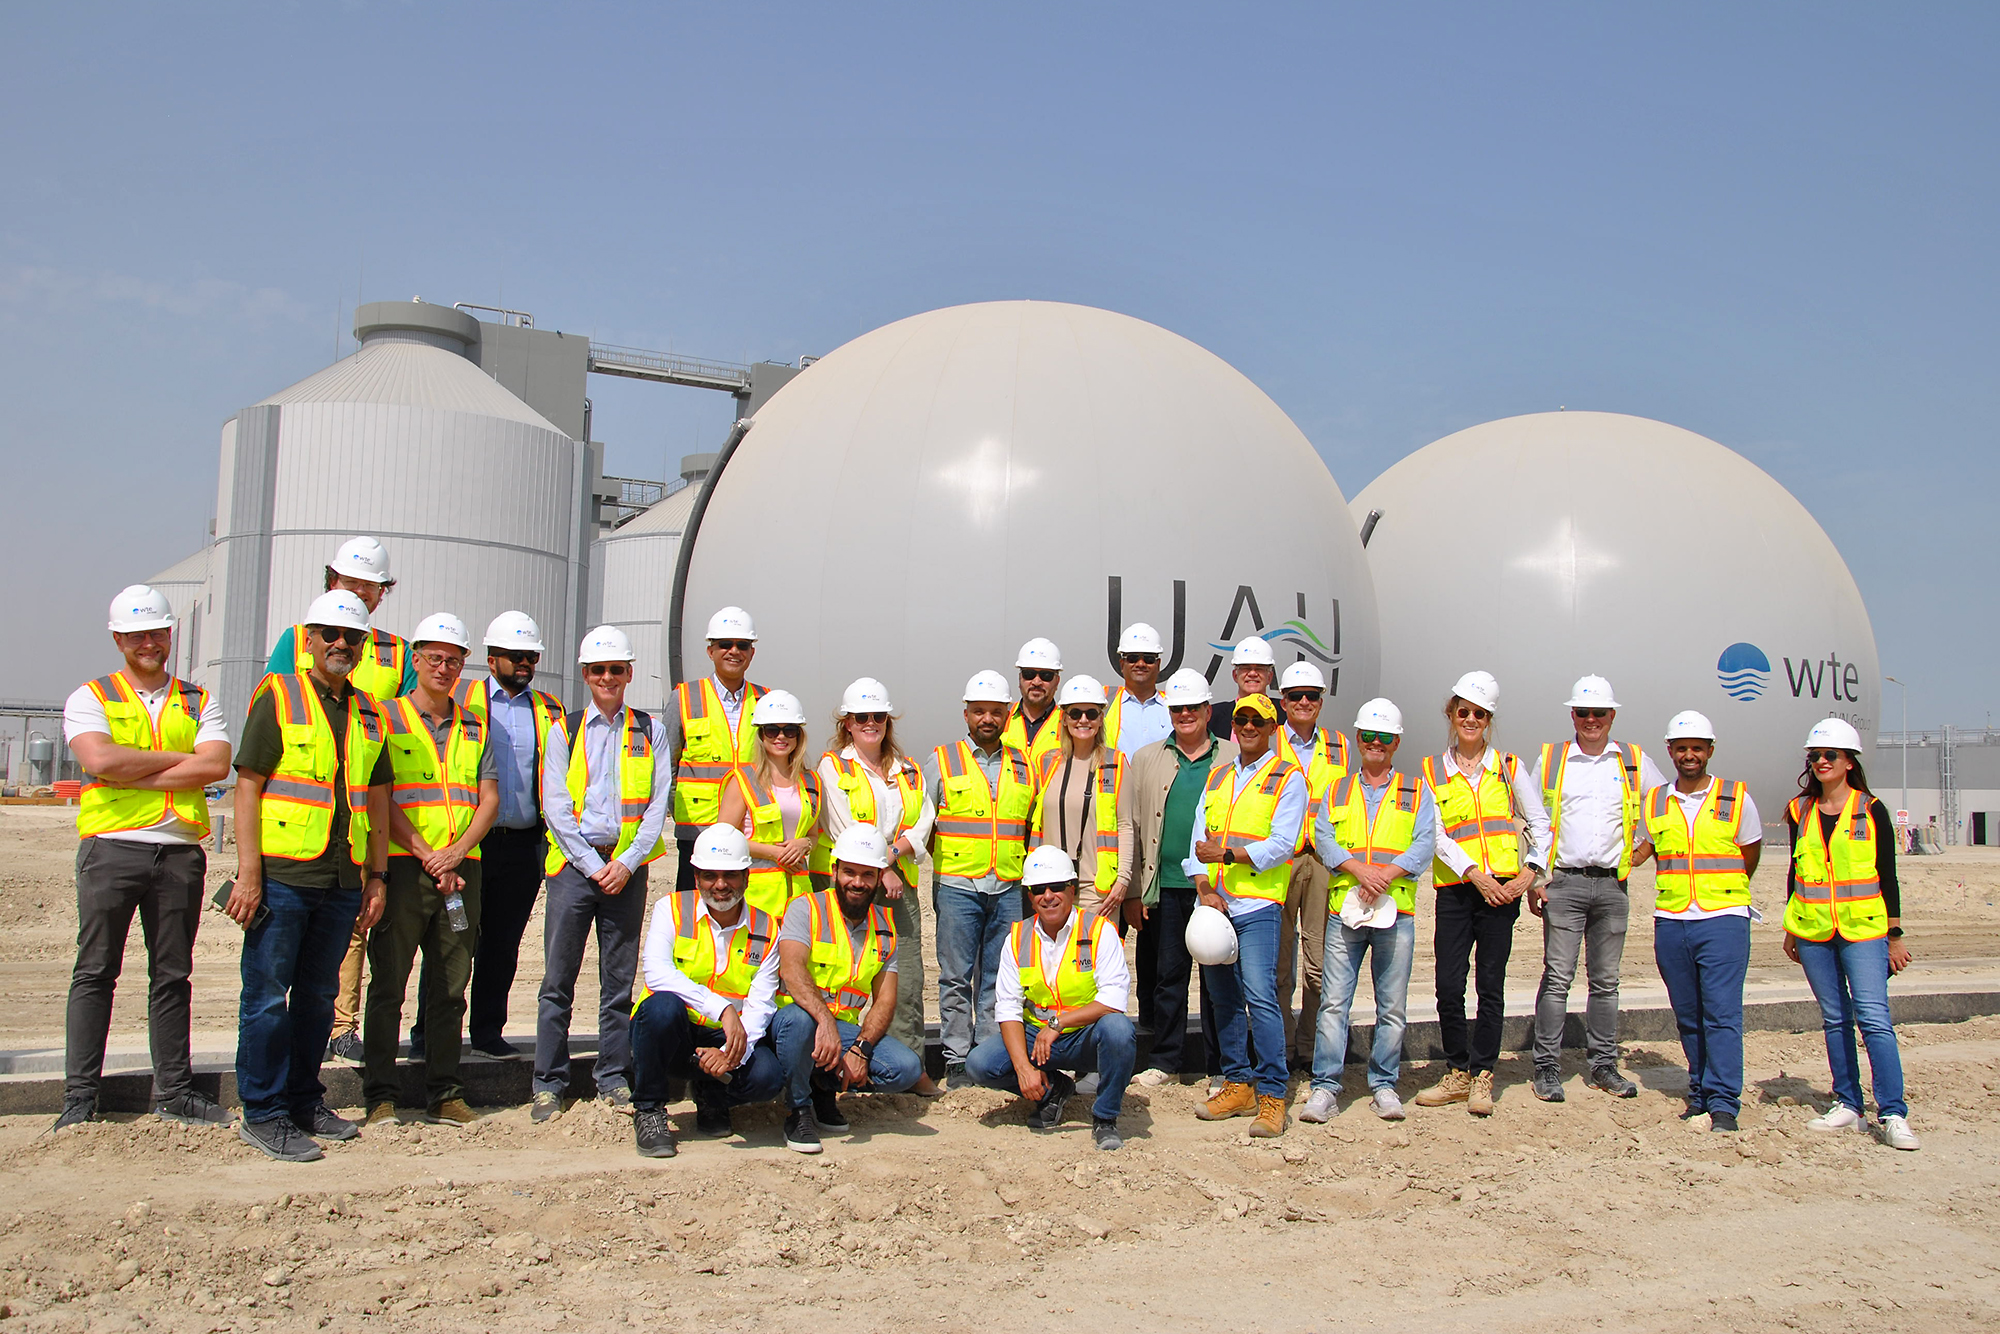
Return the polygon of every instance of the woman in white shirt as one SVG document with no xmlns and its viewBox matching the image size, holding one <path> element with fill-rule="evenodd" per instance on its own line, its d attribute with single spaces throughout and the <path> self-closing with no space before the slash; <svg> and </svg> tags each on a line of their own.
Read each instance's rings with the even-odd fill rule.
<svg viewBox="0 0 2000 1334">
<path fill-rule="evenodd" d="M 760 743 L 755 763 L 733 769 L 721 790 L 718 823 L 743 830 L 753 859 L 746 899 L 755 907 L 780 918 L 792 899 L 810 892 L 809 863 L 822 805 L 819 775 L 805 763 L 806 735 L 802 705 L 789 691 L 771 690 L 758 698 L 751 717 Z"/>
</svg>

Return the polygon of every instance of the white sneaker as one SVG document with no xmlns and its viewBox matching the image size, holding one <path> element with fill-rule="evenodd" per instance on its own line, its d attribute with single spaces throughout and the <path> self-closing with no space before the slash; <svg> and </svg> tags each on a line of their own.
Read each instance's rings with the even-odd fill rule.
<svg viewBox="0 0 2000 1334">
<path fill-rule="evenodd" d="M 1808 1129 L 1816 1131 L 1843 1131 L 1853 1129 L 1862 1125 L 1862 1118 L 1859 1112 L 1841 1103 L 1836 1103 L 1827 1113 L 1808 1122 Z"/>
<path fill-rule="evenodd" d="M 1397 1121 L 1404 1119 L 1406 1114 L 1403 1104 L 1394 1088 L 1383 1087 L 1375 1090 L 1372 1097 L 1372 1107 L 1376 1115 L 1384 1120 Z"/>
<path fill-rule="evenodd" d="M 1879 1131 L 1882 1142 L 1897 1150 L 1912 1151 L 1920 1149 L 1920 1141 L 1910 1128 L 1906 1117 L 1899 1115 L 1888 1115 L 1880 1118 Z"/>
<path fill-rule="evenodd" d="M 1299 1114 L 1299 1119 L 1304 1122 L 1315 1123 L 1324 1123 L 1331 1119 L 1337 1108 L 1337 1091 L 1328 1089 L 1314 1088 L 1311 1093 L 1304 1108 Z"/>
<path fill-rule="evenodd" d="M 1166 1071 L 1155 1068 L 1148 1068 L 1137 1073 L 1130 1082 L 1134 1085 L 1145 1087 L 1157 1087 L 1165 1084 L 1173 1080 L 1174 1076 Z"/>
</svg>

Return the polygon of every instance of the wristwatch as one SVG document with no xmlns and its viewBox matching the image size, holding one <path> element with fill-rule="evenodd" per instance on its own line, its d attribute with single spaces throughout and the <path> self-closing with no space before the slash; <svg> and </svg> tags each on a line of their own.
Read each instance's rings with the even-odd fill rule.
<svg viewBox="0 0 2000 1334">
<path fill-rule="evenodd" d="M 873 1040 L 858 1039 L 850 1048 L 863 1056 L 864 1062 L 871 1062 L 877 1045 Z"/>
<path fill-rule="evenodd" d="M 1235 865 L 1235 850 L 1232 848 L 1226 848 L 1222 855 L 1222 864 L 1227 865 Z"/>
<path fill-rule="evenodd" d="M 1887 931 L 1888 938 L 1900 940 L 1904 937 L 1904 930 L 1899 926 L 1889 927 Z"/>
</svg>

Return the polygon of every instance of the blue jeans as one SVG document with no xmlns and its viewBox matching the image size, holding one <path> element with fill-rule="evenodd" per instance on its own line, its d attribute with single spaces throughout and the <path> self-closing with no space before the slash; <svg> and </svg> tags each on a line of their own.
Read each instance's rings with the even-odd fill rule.
<svg viewBox="0 0 2000 1334">
<path fill-rule="evenodd" d="M 997 1038 L 998 1030 L 994 1015 L 996 980 L 1004 940 L 1010 927 L 1024 917 L 1022 899 L 1017 882 L 1002 882 L 999 893 L 987 894 L 940 882 L 934 886 L 933 901 L 939 974 L 938 987 L 941 1035 L 945 1061 L 964 1061 L 974 1045 Z"/>
<path fill-rule="evenodd" d="M 1259 1095 L 1283 1097 L 1287 1087 L 1286 1049 L 1282 1010 L 1277 997 L 1277 963 L 1281 910 L 1275 905 L 1232 920 L 1238 939 L 1239 958 L 1234 965 L 1202 970 L 1220 1020 L 1219 1040 L 1224 1079 L 1237 1083 L 1253 1083 Z"/>
<path fill-rule="evenodd" d="M 816 1035 L 816 1021 L 796 1004 L 779 1007 L 770 1029 L 779 1064 L 785 1075 L 787 1104 L 794 1110 L 810 1107 L 814 1070 L 812 1049 Z M 924 1073 L 921 1061 L 906 1045 L 885 1035 L 878 1043 L 870 1064 L 868 1082 L 851 1091 L 877 1093 L 900 1093 L 912 1087 Z M 843 1020 L 835 1020 L 843 1050 L 859 1038 L 860 1026 Z"/>
<path fill-rule="evenodd" d="M 1856 1047 L 1857 1024 L 1866 1043 L 1878 1115 L 1907 1115 L 1903 1074 L 1888 1003 L 1888 941 L 1886 937 L 1864 942 L 1849 942 L 1837 935 L 1825 942 L 1797 941 L 1799 959 L 1821 1009 L 1834 1095 L 1842 1103 L 1858 1113 L 1864 1110 Z"/>
<path fill-rule="evenodd" d="M 236 1065 L 238 1091 L 246 1121 L 256 1123 L 309 1115 L 325 1096 L 319 1072 L 330 1036 L 339 975 L 363 897 L 361 889 L 302 889 L 266 878 L 263 898 L 271 913 L 262 926 L 245 933 L 240 961 L 239 1040 Z"/>
<path fill-rule="evenodd" d="M 785 1073 L 768 1032 L 749 1048 L 746 1061 L 731 1073 L 726 1083 L 707 1075 L 696 1062 L 697 1049 L 721 1047 L 724 1039 L 721 1029 L 696 1023 L 685 1003 L 670 994 L 654 993 L 639 1005 L 630 1022 L 634 1106 L 641 1110 L 656 1110 L 670 1101 L 669 1084 L 673 1078 L 686 1079 L 697 1108 L 730 1107 L 772 1101 L 785 1085 Z"/>
<path fill-rule="evenodd" d="M 1655 957 L 1673 1007 L 1689 1069 L 1689 1103 L 1698 1110 L 1735 1115 L 1739 1112 L 1743 1077 L 1743 996 L 1751 945 L 1750 923 L 1748 917 L 1726 916 L 1697 920 L 1655 919 Z"/>
<path fill-rule="evenodd" d="M 1127 1015 L 1110 1012 L 1093 1023 L 1057 1036 L 1048 1062 L 1041 1069 L 1083 1074 L 1095 1071 L 1100 1075 L 1099 1087 L 1091 1112 L 1097 1120 L 1116 1120 L 1122 1110 L 1122 1098 L 1136 1062 L 1137 1030 Z M 967 1073 L 982 1086 L 1020 1093 L 1019 1080 L 1003 1038 L 997 1035 L 982 1041 L 967 1058 Z M 1024 1026 L 1024 1037 L 1031 1054 L 1042 1026 L 1028 1021 Z"/>
<path fill-rule="evenodd" d="M 1392 927 L 1352 929 L 1337 917 L 1329 916 L 1322 967 L 1322 994 L 1312 1069 L 1312 1088 L 1339 1092 L 1348 1045 L 1351 1010 L 1363 955 L 1369 954 L 1377 1017 L 1367 1075 L 1370 1089 L 1394 1088 L 1398 1081 L 1407 1016 L 1407 994 L 1413 966 L 1416 923 L 1413 914 L 1399 913 Z"/>
</svg>

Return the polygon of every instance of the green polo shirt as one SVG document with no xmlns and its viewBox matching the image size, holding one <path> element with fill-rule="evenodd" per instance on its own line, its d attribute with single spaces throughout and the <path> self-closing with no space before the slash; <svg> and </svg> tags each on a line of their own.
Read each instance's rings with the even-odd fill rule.
<svg viewBox="0 0 2000 1334">
<path fill-rule="evenodd" d="M 1177 762 L 1177 773 L 1166 800 L 1160 844 L 1161 852 L 1157 858 L 1159 887 L 1193 889 L 1193 884 L 1182 867 L 1182 855 L 1170 855 L 1169 850 L 1187 849 L 1192 839 L 1195 819 L 1205 792 L 1209 772 L 1218 747 L 1212 739 L 1206 752 L 1198 759 L 1189 759 L 1171 736 L 1166 745 Z"/>
</svg>

